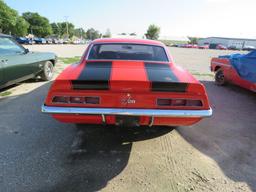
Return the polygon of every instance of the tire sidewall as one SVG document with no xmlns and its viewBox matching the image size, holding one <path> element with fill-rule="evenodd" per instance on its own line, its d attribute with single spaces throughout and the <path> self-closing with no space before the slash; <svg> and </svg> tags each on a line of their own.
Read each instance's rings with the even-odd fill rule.
<svg viewBox="0 0 256 192">
<path fill-rule="evenodd" d="M 226 82 L 223 70 L 222 69 L 218 69 L 215 74 L 215 83 L 220 86 L 222 86 L 226 84 Z M 223 80 L 220 80 L 219 76 L 222 75 L 223 76 Z"/>
</svg>

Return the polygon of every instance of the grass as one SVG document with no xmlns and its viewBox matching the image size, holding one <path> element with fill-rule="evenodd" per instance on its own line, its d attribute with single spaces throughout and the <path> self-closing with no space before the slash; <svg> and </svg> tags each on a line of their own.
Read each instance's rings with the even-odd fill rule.
<svg viewBox="0 0 256 192">
<path fill-rule="evenodd" d="M 4 91 L 6 92 L 0 93 L 0 96 L 4 97 L 5 96 L 11 95 L 13 93 L 9 91 Z"/>
<path fill-rule="evenodd" d="M 57 58 L 65 64 L 72 64 L 78 62 L 79 62 L 81 57 L 79 56 L 74 56 L 76 57 L 71 57 L 67 58 L 63 57 Z"/>
</svg>

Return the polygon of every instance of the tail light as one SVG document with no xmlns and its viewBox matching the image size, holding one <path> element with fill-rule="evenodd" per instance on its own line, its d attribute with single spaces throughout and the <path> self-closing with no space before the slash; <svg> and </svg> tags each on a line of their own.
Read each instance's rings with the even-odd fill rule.
<svg viewBox="0 0 256 192">
<path fill-rule="evenodd" d="M 160 106 L 171 106 L 171 104 L 172 100 L 170 99 L 158 99 L 157 101 L 157 105 Z"/>
<path fill-rule="evenodd" d="M 173 99 L 171 104 L 173 105 L 171 106 L 186 106 L 186 100 L 184 99 Z"/>
<path fill-rule="evenodd" d="M 157 99 L 157 105 L 160 106 L 184 106 L 199 107 L 203 106 L 202 101 L 200 100 L 183 99 L 182 99 Z"/>
<path fill-rule="evenodd" d="M 84 103 L 85 100 L 84 97 L 70 97 L 70 103 L 78 103 L 76 104 Z"/>
<path fill-rule="evenodd" d="M 70 98 L 65 96 L 55 96 L 52 101 L 54 103 L 69 103 Z"/>
<path fill-rule="evenodd" d="M 55 96 L 54 98 L 53 96 L 52 102 L 54 103 L 71 104 L 99 104 L 100 100 L 100 98 L 98 97 L 90 97 L 74 96 Z"/>
<path fill-rule="evenodd" d="M 85 97 L 85 103 L 88 104 L 99 104 L 99 97 Z"/>
</svg>

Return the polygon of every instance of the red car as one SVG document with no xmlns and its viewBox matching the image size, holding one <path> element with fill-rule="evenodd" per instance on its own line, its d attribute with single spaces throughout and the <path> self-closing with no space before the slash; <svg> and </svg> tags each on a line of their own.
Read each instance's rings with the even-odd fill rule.
<svg viewBox="0 0 256 192">
<path fill-rule="evenodd" d="M 216 49 L 221 50 L 228 50 L 228 48 L 220 44 L 216 46 Z"/>
<path fill-rule="evenodd" d="M 212 58 L 211 63 L 211 67 L 210 67 L 212 72 L 215 72 L 215 81 L 217 85 L 225 85 L 227 82 L 232 83 L 249 90 L 256 92 L 256 83 L 251 82 L 240 77 L 236 70 L 235 69 L 231 64 L 229 59 L 227 58 Z"/>
<path fill-rule="evenodd" d="M 209 49 L 209 45 L 200 45 L 202 46 L 198 46 L 198 49 Z"/>
<path fill-rule="evenodd" d="M 143 125 L 149 126 L 156 125 L 168 125 L 172 126 L 187 125 L 191 125 L 199 121 L 204 117 L 208 117 L 212 115 L 212 110 L 210 107 L 205 87 L 186 71 L 174 64 L 173 60 L 164 44 L 157 41 L 128 39 L 99 39 L 92 42 L 87 48 L 79 63 L 71 65 L 62 72 L 53 83 L 49 91 L 48 95 L 42 108 L 42 112 L 51 114 L 56 119 L 62 122 L 82 124 L 108 124 L 136 126 Z"/>
</svg>

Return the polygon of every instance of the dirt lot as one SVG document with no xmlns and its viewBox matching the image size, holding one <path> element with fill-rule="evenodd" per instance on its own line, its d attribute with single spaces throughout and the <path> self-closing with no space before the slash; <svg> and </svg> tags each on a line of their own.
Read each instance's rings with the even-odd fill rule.
<svg viewBox="0 0 256 192">
<path fill-rule="evenodd" d="M 63 124 L 53 120 L 50 116 L 40 113 L 40 107 L 51 83 L 35 82 L 27 82 L 3 91 L 8 91 L 12 94 L 0 99 L 0 191 L 34 192 L 57 191 L 63 192 L 86 191 L 216 191 L 256 191 L 256 131 L 255 127 L 256 121 L 255 115 L 256 101 L 255 94 L 232 85 L 225 87 L 215 86 L 212 80 L 212 75 L 209 71 L 209 61 L 212 56 L 230 53 L 229 51 L 203 50 L 170 48 L 176 62 L 196 75 L 206 86 L 214 113 L 212 118 L 206 119 L 191 127 L 180 127 L 175 129 L 166 127 L 140 128 L 132 128 L 118 129 L 114 127 L 90 126 L 84 126 L 76 127 L 71 124 Z M 55 52 L 61 57 L 80 56 L 86 46 L 64 45 L 46 46 L 29 46 L 29 50 L 51 51 Z M 58 63 L 57 72 L 61 71 L 66 65 Z"/>
</svg>

